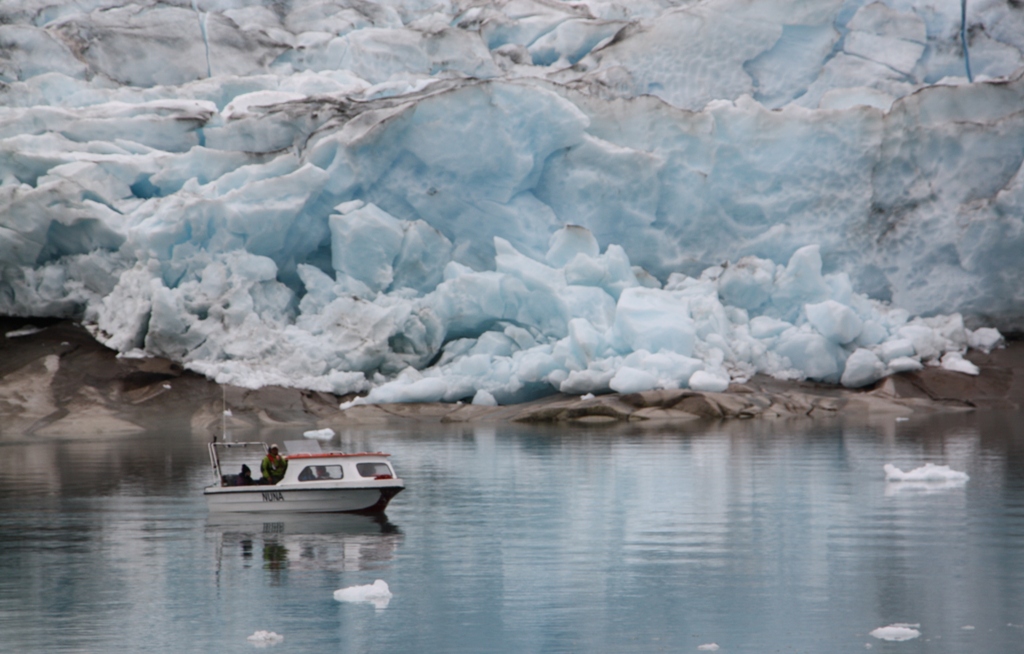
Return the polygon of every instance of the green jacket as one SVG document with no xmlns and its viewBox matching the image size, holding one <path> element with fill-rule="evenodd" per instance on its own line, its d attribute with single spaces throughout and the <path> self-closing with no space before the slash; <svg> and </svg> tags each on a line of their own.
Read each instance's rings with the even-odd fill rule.
<svg viewBox="0 0 1024 654">
<path fill-rule="evenodd" d="M 268 455 L 263 458 L 261 466 L 261 471 L 263 478 L 268 480 L 273 484 L 278 483 L 283 477 L 287 469 L 288 460 L 279 455 L 275 460 L 271 460 L 270 456 Z"/>
</svg>

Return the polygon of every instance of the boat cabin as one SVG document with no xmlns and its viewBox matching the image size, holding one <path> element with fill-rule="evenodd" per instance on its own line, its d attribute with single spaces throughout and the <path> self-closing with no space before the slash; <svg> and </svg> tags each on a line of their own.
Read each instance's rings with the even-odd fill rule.
<svg viewBox="0 0 1024 654">
<path fill-rule="evenodd" d="M 284 458 L 288 461 L 288 468 L 280 484 L 348 480 L 387 480 L 397 478 L 389 462 L 380 459 L 389 455 L 382 453 L 360 453 L 322 452 L 318 442 L 286 441 Z M 261 462 L 271 447 L 262 442 L 214 442 L 209 444 L 211 462 L 215 479 L 221 487 L 271 484 L 260 476 Z"/>
</svg>

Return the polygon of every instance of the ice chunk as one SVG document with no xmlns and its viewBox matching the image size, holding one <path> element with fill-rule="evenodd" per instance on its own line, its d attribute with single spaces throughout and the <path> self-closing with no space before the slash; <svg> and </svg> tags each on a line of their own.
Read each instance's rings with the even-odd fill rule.
<svg viewBox="0 0 1024 654">
<path fill-rule="evenodd" d="M 770 299 L 774 281 L 775 265 L 770 261 L 753 257 L 744 257 L 734 264 L 726 268 L 717 281 L 718 291 L 724 303 L 750 310 L 757 309 Z"/>
<path fill-rule="evenodd" d="M 687 387 L 689 382 L 697 371 L 704 370 L 706 364 L 703 360 L 664 350 L 652 354 L 644 350 L 640 350 L 627 355 L 623 360 L 624 367 L 629 367 L 649 373 L 657 379 L 656 385 L 650 388 L 674 388 Z M 725 376 L 728 384 L 728 378 L 723 372 L 720 376 Z"/>
<path fill-rule="evenodd" d="M 483 406 L 497 406 L 497 401 L 491 393 L 483 389 L 479 389 L 475 394 L 472 400 L 472 405 Z"/>
<path fill-rule="evenodd" d="M 319 440 L 325 440 L 323 441 L 331 440 L 335 435 L 334 429 L 328 428 L 323 428 L 325 429 L 307 431 L 303 433 L 303 437 Z"/>
<path fill-rule="evenodd" d="M 422 293 L 430 292 L 442 281 L 444 268 L 451 260 L 453 248 L 451 241 L 440 232 L 422 220 L 402 223 L 404 233 L 400 248 L 393 264 L 393 278 L 392 287 L 397 289 L 410 288 Z"/>
<path fill-rule="evenodd" d="M 887 341 L 881 344 L 879 349 L 879 353 L 882 359 L 888 361 L 898 358 L 904 358 L 914 356 L 916 351 L 912 340 L 905 338 L 900 338 Z"/>
<path fill-rule="evenodd" d="M 856 339 L 857 344 L 863 346 L 872 346 L 882 343 L 889 335 L 888 329 L 876 319 L 868 319 L 863 322 L 861 331 L 859 335 Z"/>
<path fill-rule="evenodd" d="M 841 373 L 840 360 L 842 352 L 837 344 L 816 333 L 801 331 L 793 329 L 782 334 L 774 348 L 775 352 L 787 358 L 792 366 L 801 371 L 809 378 L 833 383 L 839 381 Z"/>
<path fill-rule="evenodd" d="M 819 245 L 801 247 L 791 256 L 785 269 L 776 280 L 772 295 L 772 301 L 784 315 L 794 315 L 803 304 L 820 302 L 828 298 L 830 290 L 821 274 L 822 264 Z"/>
<path fill-rule="evenodd" d="M 859 388 L 873 383 L 885 376 L 886 372 L 886 365 L 870 350 L 863 348 L 858 348 L 847 358 L 841 380 L 842 385 L 851 388 Z"/>
<path fill-rule="evenodd" d="M 638 282 L 628 257 L 622 247 L 613 244 L 601 255 L 593 257 L 581 252 L 572 258 L 564 267 L 565 279 L 568 284 L 599 287 L 606 291 L 610 296 L 617 299 L 625 289 L 637 286 Z"/>
<path fill-rule="evenodd" d="M 851 308 L 833 300 L 827 300 L 823 302 L 805 305 L 805 310 L 809 321 L 819 333 L 831 341 L 840 344 L 846 344 L 851 342 L 859 336 L 863 327 L 863 322 Z"/>
<path fill-rule="evenodd" d="M 404 231 L 399 221 L 373 204 L 365 204 L 359 201 L 340 205 L 335 209 L 340 213 L 330 216 L 332 263 L 335 270 L 343 273 L 365 284 L 373 291 L 385 290 L 393 281 L 393 265 L 402 245 Z"/>
<path fill-rule="evenodd" d="M 727 390 L 729 385 L 729 379 L 728 375 L 707 371 L 700 370 L 693 373 L 688 382 L 688 386 L 693 390 L 707 392 L 723 392 Z"/>
<path fill-rule="evenodd" d="M 898 331 L 899 336 L 912 344 L 915 353 L 924 361 L 936 358 L 941 356 L 942 350 L 941 337 L 931 328 L 923 324 L 913 324 L 900 327 Z"/>
<path fill-rule="evenodd" d="M 371 603 L 378 609 L 386 608 L 393 596 L 388 585 L 384 580 L 376 579 L 372 584 L 348 587 L 336 590 L 333 595 L 335 600 L 343 602 L 366 602 Z"/>
<path fill-rule="evenodd" d="M 560 382 L 558 387 L 560 392 L 575 395 L 581 395 L 587 393 L 595 393 L 606 392 L 610 390 L 610 382 L 616 371 L 603 362 L 598 362 L 583 370 L 573 370 Z"/>
<path fill-rule="evenodd" d="M 892 464 L 885 464 L 883 468 L 885 472 L 887 481 L 906 482 L 904 481 L 914 482 L 927 481 L 925 482 L 966 481 L 970 478 L 966 473 L 953 470 L 948 466 L 926 463 L 925 465 L 905 472 Z"/>
<path fill-rule="evenodd" d="M 914 639 L 920 637 L 921 633 L 919 630 L 920 624 L 895 623 L 895 624 L 877 628 L 868 633 L 870 635 L 880 640 L 900 642 Z"/>
<path fill-rule="evenodd" d="M 970 347 L 988 353 L 997 347 L 1001 346 L 1004 341 L 1002 334 L 998 330 L 991 328 L 980 328 L 971 332 L 968 336 L 968 340 Z"/>
<path fill-rule="evenodd" d="M 779 335 L 794 326 L 790 323 L 767 316 L 758 316 L 750 319 L 750 335 L 757 339 L 768 339 Z"/>
<path fill-rule="evenodd" d="M 941 365 L 944 369 L 971 375 L 980 375 L 980 369 L 974 364 L 966 359 L 958 352 L 948 352 L 941 357 Z"/>
<path fill-rule="evenodd" d="M 918 371 L 923 369 L 924 365 L 917 359 L 903 356 L 891 359 L 888 363 L 888 369 L 894 373 Z"/>
<path fill-rule="evenodd" d="M 546 255 L 546 260 L 549 265 L 559 268 L 565 267 L 576 255 L 580 254 L 591 258 L 599 256 L 599 245 L 591 230 L 574 225 L 569 225 L 552 233 L 549 243 L 549 248 Z"/>
<path fill-rule="evenodd" d="M 616 341 L 629 350 L 644 350 L 655 352 L 664 349 L 688 356 L 692 353 L 696 335 L 694 324 L 689 312 L 688 302 L 679 295 L 645 288 L 630 288 L 623 291 L 616 307 L 614 330 Z"/>
<path fill-rule="evenodd" d="M 617 370 L 609 383 L 609 387 L 613 390 L 620 393 L 634 393 L 653 389 L 658 387 L 658 380 L 656 376 L 643 370 L 627 366 L 623 366 Z"/>
<path fill-rule="evenodd" d="M 284 641 L 284 636 L 272 631 L 262 630 L 258 630 L 251 635 L 247 637 L 247 641 L 258 647 L 265 647 L 275 645 Z"/>
</svg>

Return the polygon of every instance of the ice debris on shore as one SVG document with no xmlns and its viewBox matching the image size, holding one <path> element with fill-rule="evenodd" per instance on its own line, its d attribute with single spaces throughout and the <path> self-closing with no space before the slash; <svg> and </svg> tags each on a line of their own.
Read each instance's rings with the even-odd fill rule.
<svg viewBox="0 0 1024 654">
<path fill-rule="evenodd" d="M 385 581 L 378 579 L 371 584 L 348 587 L 340 589 L 335 591 L 333 596 L 335 600 L 345 602 L 353 602 L 357 603 L 364 602 L 371 603 L 378 609 L 386 608 L 393 596 L 388 585 Z"/>
<path fill-rule="evenodd" d="M 501 239 L 496 239 L 496 271 L 480 273 L 449 263 L 442 283 L 422 298 L 375 300 L 401 312 L 408 329 L 400 334 L 408 353 L 424 352 L 395 363 L 393 376 L 374 374 L 367 395 L 343 404 L 342 408 L 365 403 L 452 401 L 474 398 L 474 403 L 512 403 L 556 392 L 580 395 L 613 391 L 621 393 L 680 388 L 719 393 L 759 372 L 783 379 L 810 379 L 856 387 L 869 385 L 888 375 L 933 365 L 963 372 L 978 371 L 962 354 L 971 346 L 987 351 L 1001 343 L 1001 335 L 994 328 L 967 329 L 960 315 L 913 318 L 905 311 L 855 292 L 846 273 L 824 274 L 818 246 L 799 248 L 784 266 L 755 256 L 707 269 L 698 278 L 674 273 L 663 286 L 639 276 L 622 251 L 614 246 L 599 254 L 594 236 L 580 227 L 568 227 L 553 234 L 548 253 L 541 261 L 526 256 Z M 327 307 L 340 300 L 329 295 L 316 306 Z"/>
</svg>

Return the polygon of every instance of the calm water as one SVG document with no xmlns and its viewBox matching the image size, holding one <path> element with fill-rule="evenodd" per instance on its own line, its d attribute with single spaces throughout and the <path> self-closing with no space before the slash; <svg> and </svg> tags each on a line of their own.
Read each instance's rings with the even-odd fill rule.
<svg viewBox="0 0 1024 654">
<path fill-rule="evenodd" d="M 182 433 L 41 443 L 0 443 L 0 652 L 247 652 L 256 649 L 246 638 L 259 629 L 285 636 L 270 652 L 696 652 L 714 642 L 721 652 L 866 652 L 1023 652 L 1024 632 L 1024 415 L 983 415 L 854 424 L 741 422 L 659 430 L 595 429 L 540 430 L 514 426 L 342 433 L 335 441 L 346 449 L 388 450 L 407 485 L 382 520 L 350 517 L 212 519 L 200 494 L 210 477 L 204 436 Z M 881 466 L 891 462 L 905 470 L 932 462 L 970 473 L 970 482 L 953 487 L 886 484 Z M 386 580 L 394 596 L 386 608 L 334 601 L 335 589 Z M 902 643 L 877 640 L 868 632 L 893 623 L 919 624 L 920 638 Z"/>
</svg>

